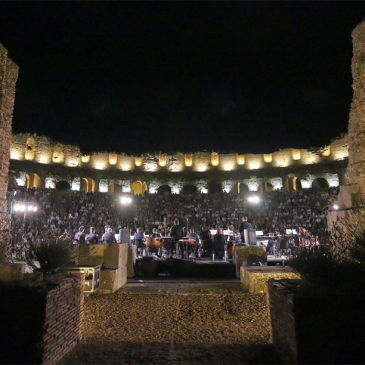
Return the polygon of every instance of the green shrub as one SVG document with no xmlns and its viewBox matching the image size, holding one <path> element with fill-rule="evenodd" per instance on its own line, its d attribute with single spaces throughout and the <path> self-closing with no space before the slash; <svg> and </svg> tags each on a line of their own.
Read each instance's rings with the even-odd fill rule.
<svg viewBox="0 0 365 365">
<path fill-rule="evenodd" d="M 59 269 L 63 269 L 69 267 L 73 267 L 75 264 L 75 255 L 74 251 L 71 246 L 67 242 L 61 241 L 51 241 L 42 243 L 38 246 L 32 246 L 29 254 L 27 258 L 27 263 L 35 269 L 43 272 L 44 277 L 55 274 Z M 38 262 L 39 263 L 39 267 L 35 264 Z"/>
</svg>

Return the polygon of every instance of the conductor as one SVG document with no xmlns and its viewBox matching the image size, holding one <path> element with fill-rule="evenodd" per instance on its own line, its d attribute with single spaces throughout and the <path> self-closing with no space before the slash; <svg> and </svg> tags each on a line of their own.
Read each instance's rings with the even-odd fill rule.
<svg viewBox="0 0 365 365">
<path fill-rule="evenodd" d="M 248 217 L 247 216 L 243 216 L 242 218 L 242 222 L 239 228 L 240 236 L 241 234 L 242 243 L 246 245 L 248 244 L 245 241 L 244 234 L 244 230 L 247 229 L 252 229 L 252 225 L 247 221 Z"/>
</svg>

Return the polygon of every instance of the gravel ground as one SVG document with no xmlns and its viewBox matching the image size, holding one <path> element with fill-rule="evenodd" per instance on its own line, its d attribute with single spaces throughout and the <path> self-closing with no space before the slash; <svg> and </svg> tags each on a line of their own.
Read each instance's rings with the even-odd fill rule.
<svg viewBox="0 0 365 365">
<path fill-rule="evenodd" d="M 220 283 L 215 285 L 211 283 L 134 283 L 111 295 L 93 295 L 85 299 L 84 317 L 81 342 L 62 360 L 61 364 L 236 364 L 259 363 L 281 363 L 269 342 L 269 326 L 265 295 L 252 295 L 241 292 L 239 283 Z"/>
</svg>

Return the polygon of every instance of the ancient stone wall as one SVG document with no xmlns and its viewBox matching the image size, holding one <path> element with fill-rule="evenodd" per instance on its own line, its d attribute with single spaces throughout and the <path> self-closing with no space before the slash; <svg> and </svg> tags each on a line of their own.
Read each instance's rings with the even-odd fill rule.
<svg viewBox="0 0 365 365">
<path fill-rule="evenodd" d="M 7 244 L 8 232 L 8 226 L 9 218 L 7 212 L 7 207 L 6 194 L 8 187 L 8 179 L 11 139 L 12 117 L 14 105 L 15 93 L 15 86 L 18 75 L 18 67 L 13 61 L 8 58 L 6 49 L 0 43 L 0 245 L 2 246 L 1 250 L 8 256 Z"/>
<path fill-rule="evenodd" d="M 365 195 L 365 21 L 357 26 L 352 32 L 353 44 L 352 74 L 353 78 L 353 98 L 350 111 L 348 131 L 349 157 L 346 178 L 348 184 L 357 184 L 361 195 Z"/>
</svg>

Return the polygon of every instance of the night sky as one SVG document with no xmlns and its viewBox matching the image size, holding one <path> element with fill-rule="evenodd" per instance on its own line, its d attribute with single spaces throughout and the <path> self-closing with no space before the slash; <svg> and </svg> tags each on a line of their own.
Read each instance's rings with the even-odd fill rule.
<svg viewBox="0 0 365 365">
<path fill-rule="evenodd" d="M 351 85 L 352 31 L 365 17 L 365 2 L 88 2 L 0 2 L 0 42 L 9 50 L 9 57 L 20 66 L 13 122 L 14 132 L 29 132 L 48 136 L 55 140 L 79 145 L 84 153 L 92 151 L 110 151 L 140 154 L 155 151 L 172 152 L 215 151 L 220 152 L 263 153 L 289 147 L 305 148 L 323 146 L 347 130 L 352 93 Z"/>
</svg>

